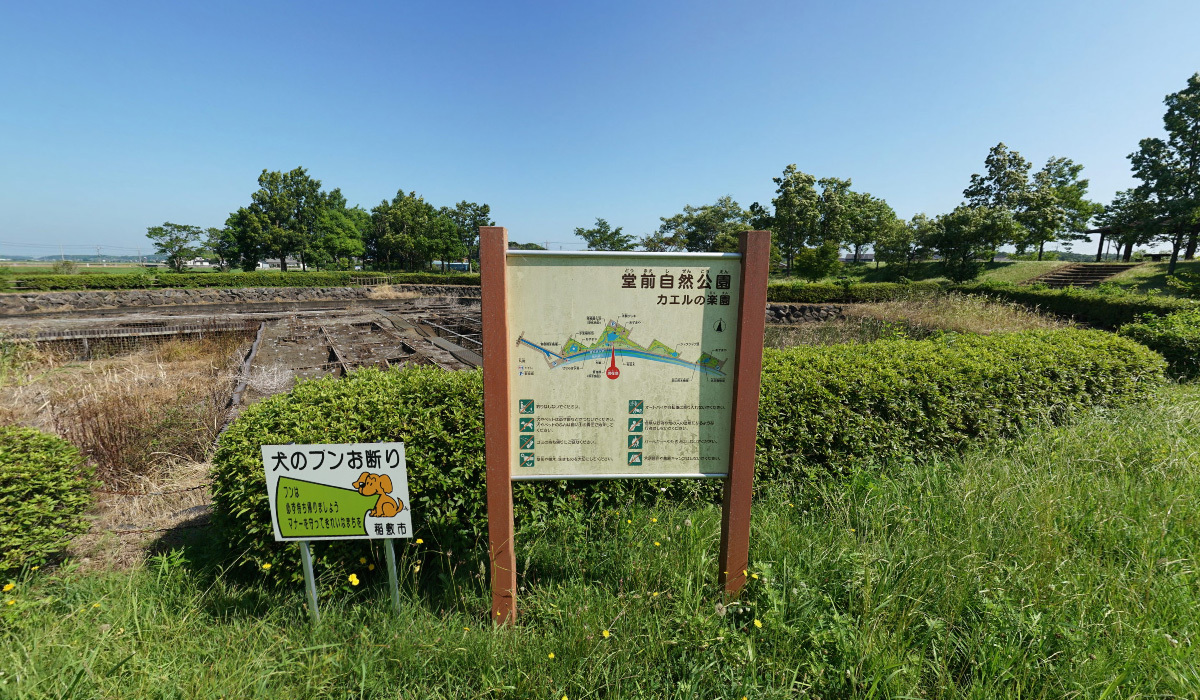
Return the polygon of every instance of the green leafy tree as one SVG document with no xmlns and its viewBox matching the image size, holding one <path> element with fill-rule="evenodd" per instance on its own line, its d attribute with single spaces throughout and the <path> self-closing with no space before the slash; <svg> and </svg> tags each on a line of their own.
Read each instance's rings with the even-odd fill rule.
<svg viewBox="0 0 1200 700">
<path fill-rule="evenodd" d="M 467 252 L 467 257 L 472 260 L 479 260 L 478 238 L 479 234 L 479 228 L 487 226 L 493 226 L 494 222 L 490 215 L 490 205 L 464 201 L 459 202 L 451 209 L 447 209 L 447 214 L 453 222 L 463 247 Z"/>
<path fill-rule="evenodd" d="M 816 281 L 834 274 L 840 269 L 842 263 L 838 260 L 839 244 L 835 241 L 828 241 L 818 245 L 802 247 L 794 256 L 794 269 L 797 275 L 809 281 Z"/>
<path fill-rule="evenodd" d="M 714 204 L 697 207 L 687 205 L 681 213 L 668 217 L 661 217 L 661 224 L 657 232 L 642 239 L 639 243 L 644 250 L 683 250 L 697 252 L 713 251 L 719 233 L 734 234 L 749 228 L 748 215 L 730 196 L 723 196 Z"/>
<path fill-rule="evenodd" d="M 1102 231 L 1101 235 L 1114 241 L 1123 249 L 1122 259 L 1127 262 L 1131 259 L 1134 246 L 1149 245 L 1160 233 L 1160 224 L 1153 206 L 1139 195 L 1138 189 L 1128 189 L 1116 193 L 1112 202 L 1105 207 L 1097 219 Z M 1099 249 L 1103 250 L 1103 237 Z"/>
<path fill-rule="evenodd" d="M 222 271 L 227 271 L 240 262 L 240 254 L 238 240 L 233 230 L 226 226 L 221 228 L 211 227 L 205 230 L 206 237 L 203 247 L 215 258 L 218 269 Z"/>
<path fill-rule="evenodd" d="M 822 245 L 831 242 L 838 245 L 849 236 L 852 221 L 851 216 L 852 199 L 851 180 L 830 177 L 821 179 L 816 182 L 822 188 L 819 200 L 819 240 Z"/>
<path fill-rule="evenodd" d="M 448 208 L 443 207 L 430 222 L 428 232 L 426 237 L 429 253 L 441 262 L 441 272 L 446 272 L 449 261 L 459 260 L 467 256 L 467 246 L 460 237 L 460 231 L 454 220 L 449 214 Z"/>
<path fill-rule="evenodd" d="M 1028 184 L 1028 175 L 1032 165 L 1016 151 L 1011 150 L 1002 142 L 991 148 L 985 160 L 986 174 L 972 174 L 970 184 L 964 191 L 963 195 L 971 207 L 985 207 L 1001 209 L 1013 212 L 1019 209 Z"/>
<path fill-rule="evenodd" d="M 1027 199 L 1029 174 L 1031 164 L 1015 150 L 1011 150 L 1002 142 L 990 149 L 985 161 L 986 174 L 972 174 L 970 183 L 963 193 L 969 206 L 975 208 L 985 208 L 1007 212 L 1013 216 L 1021 209 Z M 992 256 L 1000 246 L 1010 243 L 1020 245 L 1026 235 L 1018 228 L 1011 228 L 1011 238 L 991 242 Z"/>
<path fill-rule="evenodd" d="M 390 202 L 385 200 L 371 211 L 371 230 L 364 242 L 367 255 L 379 269 L 392 269 L 398 263 L 408 270 L 423 269 L 432 258 L 433 251 L 441 246 L 437 240 L 445 231 L 434 221 L 439 218 L 439 211 L 414 192 L 406 193 L 401 189 Z"/>
<path fill-rule="evenodd" d="M 227 219 L 226 226 L 233 230 L 233 238 L 237 240 L 243 269 L 254 270 L 262 257 L 279 257 L 282 271 L 287 271 L 289 256 L 298 256 L 302 265 L 306 267 L 309 257 L 313 254 L 317 231 L 317 226 L 329 195 L 321 191 L 321 182 L 310 177 L 304 168 L 299 167 L 287 172 L 263 170 L 258 179 L 259 189 L 251 195 L 251 205 L 241 208 Z"/>
<path fill-rule="evenodd" d="M 962 282 L 972 279 L 978 275 L 982 267 L 980 259 L 994 254 L 996 240 L 1011 240 L 1020 229 L 1011 212 L 1005 209 L 981 206 L 977 207 L 964 205 L 938 218 L 935 226 L 930 228 L 927 244 L 941 256 L 946 275 L 955 281 Z"/>
<path fill-rule="evenodd" d="M 1147 138 L 1140 142 L 1138 151 L 1129 156 L 1134 176 L 1143 182 L 1137 187 L 1137 197 L 1143 201 L 1160 228 L 1160 236 L 1171 244 L 1172 252 L 1168 274 L 1174 274 L 1180 251 L 1186 244 L 1185 259 L 1193 259 L 1200 234 L 1200 72 L 1190 77 L 1184 90 L 1167 95 L 1164 101 L 1167 107 L 1163 120 L 1167 138 Z"/>
<path fill-rule="evenodd" d="M 1036 248 L 1038 261 L 1042 259 L 1045 243 L 1056 239 L 1067 222 L 1067 214 L 1053 188 L 1042 182 L 1026 191 L 1022 203 L 1022 208 L 1015 215 L 1016 220 L 1022 227 L 1013 241 L 1019 254 L 1023 254 L 1031 247 Z"/>
<path fill-rule="evenodd" d="M 204 232 L 199 226 L 177 224 L 169 222 L 165 222 L 160 226 L 147 227 L 147 236 L 154 245 L 156 253 L 165 256 L 167 265 L 175 272 L 183 272 L 188 261 L 196 257 L 201 249 L 201 238 Z"/>
<path fill-rule="evenodd" d="M 859 260 L 862 248 L 876 243 L 882 237 L 886 237 L 892 229 L 903 226 L 891 207 L 883 200 L 866 193 L 849 192 L 846 197 L 848 225 L 840 243 L 853 252 L 853 259 L 856 264 Z"/>
<path fill-rule="evenodd" d="M 241 207 L 227 218 L 225 227 L 233 236 L 237 252 L 237 258 L 242 270 L 247 272 L 254 271 L 265 255 L 266 247 L 265 220 L 261 213 L 250 207 Z"/>
<path fill-rule="evenodd" d="M 352 268 L 355 258 L 361 258 L 364 252 L 363 240 L 370 227 L 370 214 L 360 207 L 347 207 L 345 199 L 336 188 L 328 197 L 316 223 L 314 236 L 309 253 L 310 261 L 318 267 L 325 266 L 340 269 Z"/>
<path fill-rule="evenodd" d="M 1089 181 L 1078 177 L 1084 167 L 1066 158 L 1052 156 L 1041 170 L 1035 173 L 1027 184 L 1014 213 L 1016 219 L 1024 229 L 1014 241 L 1020 254 L 1031 248 L 1037 248 L 1037 259 L 1042 259 L 1045 244 L 1052 241 L 1070 242 L 1087 239 L 1089 223 L 1104 208 L 1086 198 Z"/>
<path fill-rule="evenodd" d="M 772 179 L 777 187 L 775 196 L 772 201 L 774 212 L 768 215 L 761 207 L 750 214 L 759 222 L 758 227 L 768 223 L 773 234 L 773 240 L 783 259 L 787 276 L 791 276 L 795 268 L 796 256 L 805 249 L 822 243 L 819 236 L 820 226 L 820 197 L 816 189 L 816 180 L 813 176 L 798 170 L 796 164 L 788 164 L 780 176 Z"/>
<path fill-rule="evenodd" d="M 895 225 L 884 228 L 877 237 L 874 244 L 877 260 L 886 263 L 890 272 L 897 276 L 908 276 L 914 263 L 925 258 L 928 254 L 928 247 L 938 223 L 921 212 L 907 222 L 897 221 Z"/>
<path fill-rule="evenodd" d="M 588 250 L 599 251 L 626 251 L 633 250 L 635 246 L 634 237 L 622 233 L 622 227 L 612 229 L 609 223 L 603 218 L 597 218 L 594 227 L 585 229 L 581 227 L 574 228 L 574 235 L 583 239 L 587 244 Z"/>
</svg>

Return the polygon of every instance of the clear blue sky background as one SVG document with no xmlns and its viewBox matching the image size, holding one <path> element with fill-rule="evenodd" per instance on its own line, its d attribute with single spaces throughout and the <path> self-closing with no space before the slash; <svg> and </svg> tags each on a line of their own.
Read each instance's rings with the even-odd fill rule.
<svg viewBox="0 0 1200 700">
<path fill-rule="evenodd" d="M 659 217 L 730 194 L 744 206 L 773 197 L 772 178 L 791 162 L 813 175 L 851 177 L 855 188 L 885 198 L 901 216 L 949 211 L 993 144 L 1003 141 L 1039 166 L 1052 155 L 1084 163 L 1093 198 L 1103 202 L 1132 183 L 1126 158 L 1140 138 L 1161 134 L 1162 98 L 1200 69 L 1200 1 L 1084 2 L 649 2 L 190 3 L 4 3 L 0 17 L 0 253 L 55 254 L 60 243 L 73 253 L 146 247 L 145 228 L 166 221 L 220 227 L 229 213 L 248 202 L 260 170 L 300 167 L 368 209 L 403 187 L 440 206 L 464 199 L 488 203 L 512 239 L 581 248 L 571 232 L 601 216 L 639 236 L 657 227 Z"/>
</svg>

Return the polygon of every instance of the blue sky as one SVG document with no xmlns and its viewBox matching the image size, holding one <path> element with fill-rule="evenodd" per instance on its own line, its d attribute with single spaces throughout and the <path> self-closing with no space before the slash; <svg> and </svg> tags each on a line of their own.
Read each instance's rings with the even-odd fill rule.
<svg viewBox="0 0 1200 700">
<path fill-rule="evenodd" d="M 260 171 L 306 167 L 311 175 L 368 209 L 403 187 L 438 205 L 464 200 L 487 202 L 512 239 L 581 248 L 571 231 L 601 216 L 639 236 L 656 228 L 660 217 L 731 194 L 743 206 L 773 197 L 772 180 L 789 162 L 814 175 L 852 178 L 854 188 L 885 198 L 902 217 L 950 210 L 991 146 L 1002 140 L 1039 166 L 1051 155 L 1082 162 L 1099 202 L 1132 183 L 1126 158 L 1140 138 L 1161 134 L 1162 98 L 1200 69 L 1200 2 L 1092 2 L 843 2 L 374 3 L 6 3 L 0 9 L 0 252 L 12 254 L 81 253 L 147 248 L 145 228 L 166 221 L 220 227 L 229 213 L 248 202 Z"/>
</svg>

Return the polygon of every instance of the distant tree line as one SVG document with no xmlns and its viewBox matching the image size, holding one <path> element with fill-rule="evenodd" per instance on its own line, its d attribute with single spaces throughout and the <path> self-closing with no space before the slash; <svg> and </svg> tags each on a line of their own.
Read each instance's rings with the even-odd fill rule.
<svg viewBox="0 0 1200 700">
<path fill-rule="evenodd" d="M 1200 72 L 1189 78 L 1186 88 L 1165 98 L 1165 138 L 1146 138 L 1129 158 L 1138 186 L 1118 193 L 1107 207 L 1087 199 L 1088 180 L 1080 177 L 1083 166 L 1063 157 L 1052 157 L 1035 173 L 1030 162 L 1002 142 L 989 150 L 982 173 L 973 174 L 963 192 L 964 202 L 952 211 L 931 217 L 922 212 L 903 222 L 883 199 L 853 189 L 851 179 L 813 176 L 790 164 L 774 179 L 775 195 L 767 205 L 756 202 L 744 209 L 729 196 L 661 218 L 657 230 L 638 237 L 602 218 L 573 232 L 592 250 L 699 251 L 736 251 L 738 231 L 767 228 L 773 232 L 773 258 L 786 274 L 815 280 L 835 272 L 843 248 L 856 263 L 866 249 L 904 275 L 912 264 L 937 255 L 951 279 L 970 280 L 1005 245 L 1041 260 L 1048 242 L 1075 243 L 1096 232 L 1123 247 L 1128 260 L 1134 246 L 1166 241 L 1172 248 L 1170 274 L 1180 254 L 1193 260 L 1200 235 Z M 292 258 L 305 267 L 345 269 L 357 264 L 382 270 L 427 268 L 432 260 L 478 259 L 478 228 L 492 224 L 489 205 L 464 201 L 440 208 L 403 189 L 369 211 L 350 206 L 338 188 L 327 191 L 301 167 L 288 172 L 263 170 L 249 204 L 230 214 L 222 229 L 166 223 L 149 228 L 147 234 L 172 268 L 181 269 L 197 254 L 208 254 L 223 268 L 255 269 L 263 259 L 278 259 L 285 271 Z M 512 244 L 516 247 L 540 248 L 533 244 Z"/>
<path fill-rule="evenodd" d="M 902 222 L 884 199 L 853 190 L 851 180 L 832 177 L 818 178 L 789 165 L 773 180 L 777 191 L 768 206 L 754 203 L 744 210 L 729 195 L 708 206 L 685 206 L 681 213 L 661 218 L 659 229 L 637 239 L 599 217 L 592 227 L 574 229 L 591 250 L 736 251 L 736 232 L 751 228 L 772 230 L 776 257 L 786 273 L 816 280 L 837 269 L 840 250 L 848 250 L 856 263 L 864 249 L 872 248 L 876 260 L 893 265 L 901 275 L 915 262 L 938 256 L 948 276 L 961 281 L 977 276 L 983 260 L 993 258 L 1002 246 L 1012 246 L 1019 255 L 1042 259 L 1048 242 L 1076 243 L 1097 232 L 1124 246 L 1124 259 L 1129 260 L 1134 246 L 1163 241 L 1172 246 L 1171 274 L 1181 250 L 1185 259 L 1193 260 L 1200 235 L 1200 74 L 1195 74 L 1183 91 L 1166 96 L 1165 138 L 1146 138 L 1129 158 L 1139 186 L 1119 193 L 1107 207 L 1087 199 L 1088 180 L 1080 177 L 1083 166 L 1065 157 L 1052 157 L 1035 173 L 1030 162 L 1002 142 L 991 148 L 984 162 L 985 172 L 974 174 L 963 192 L 964 202 L 953 211 L 932 217 L 922 213 Z M 1095 221 L 1101 228 L 1089 229 Z"/>
<path fill-rule="evenodd" d="M 909 265 L 935 254 L 943 260 L 947 274 L 956 279 L 966 280 L 978 274 L 980 259 L 991 258 L 1002 245 L 1013 245 L 1021 255 L 1033 250 L 1041 260 L 1046 242 L 1081 240 L 1090 221 L 1103 208 L 1085 198 L 1089 181 L 1078 178 L 1083 167 L 1066 158 L 1052 158 L 1030 178 L 1030 163 L 1002 143 L 992 148 L 985 162 L 986 173 L 974 175 L 964 192 L 965 202 L 954 211 L 932 218 L 923 213 L 903 222 L 884 199 L 852 189 L 852 180 L 833 177 L 818 178 L 789 165 L 774 180 L 776 195 L 767 206 L 756 202 L 744 209 L 728 195 L 710 206 L 685 206 L 682 213 L 660 218 L 659 229 L 637 240 L 599 218 L 593 227 L 574 230 L 594 250 L 699 251 L 737 251 L 737 232 L 753 228 L 772 230 L 775 258 L 786 274 L 816 280 L 838 269 L 840 250 L 849 251 L 851 261 L 858 262 L 864 249 L 873 249 L 876 260 L 897 266 L 901 275 Z"/>
<path fill-rule="evenodd" d="M 426 270 L 432 261 L 478 260 L 478 228 L 492 225 L 489 205 L 462 201 L 451 207 L 436 207 L 414 192 L 399 190 L 393 200 L 384 200 L 368 212 L 358 206 L 350 207 L 340 189 L 323 190 L 321 181 L 311 177 L 303 167 L 286 172 L 263 170 L 258 179 L 258 190 L 251 194 L 250 202 L 229 215 L 223 228 L 204 228 L 167 222 L 147 229 L 147 235 L 172 268 L 181 271 L 191 259 L 208 254 L 222 270 L 237 267 L 249 272 L 257 268 L 264 259 L 279 259 L 281 269 L 287 272 L 289 260 L 296 260 L 305 269 L 348 269 L 361 265 L 375 270 Z"/>
</svg>

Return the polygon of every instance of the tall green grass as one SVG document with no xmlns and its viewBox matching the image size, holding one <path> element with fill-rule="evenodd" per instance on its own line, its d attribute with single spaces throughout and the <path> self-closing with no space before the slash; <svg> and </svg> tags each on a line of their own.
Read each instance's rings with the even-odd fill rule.
<svg viewBox="0 0 1200 700">
<path fill-rule="evenodd" d="M 322 624 L 314 630 L 306 621 L 300 588 L 285 592 L 220 575 L 204 552 L 202 535 L 189 547 L 167 551 L 136 572 L 101 575 L 30 573 L 0 603 L 0 697 L 533 698 L 791 698 L 1200 697 L 1200 457 L 1200 386 L 1162 388 L 1147 405 L 1093 413 L 1073 425 L 959 458 L 908 464 L 885 474 L 862 471 L 846 480 L 781 487 L 755 503 L 749 585 L 739 601 L 722 601 L 714 584 L 719 524 L 718 509 L 630 508 L 518 524 L 521 622 L 515 629 L 493 628 L 486 618 L 488 595 L 478 552 L 449 552 L 435 542 L 400 546 L 403 611 L 394 616 L 383 585 L 381 556 L 363 545 L 362 585 L 326 580 Z"/>
</svg>

